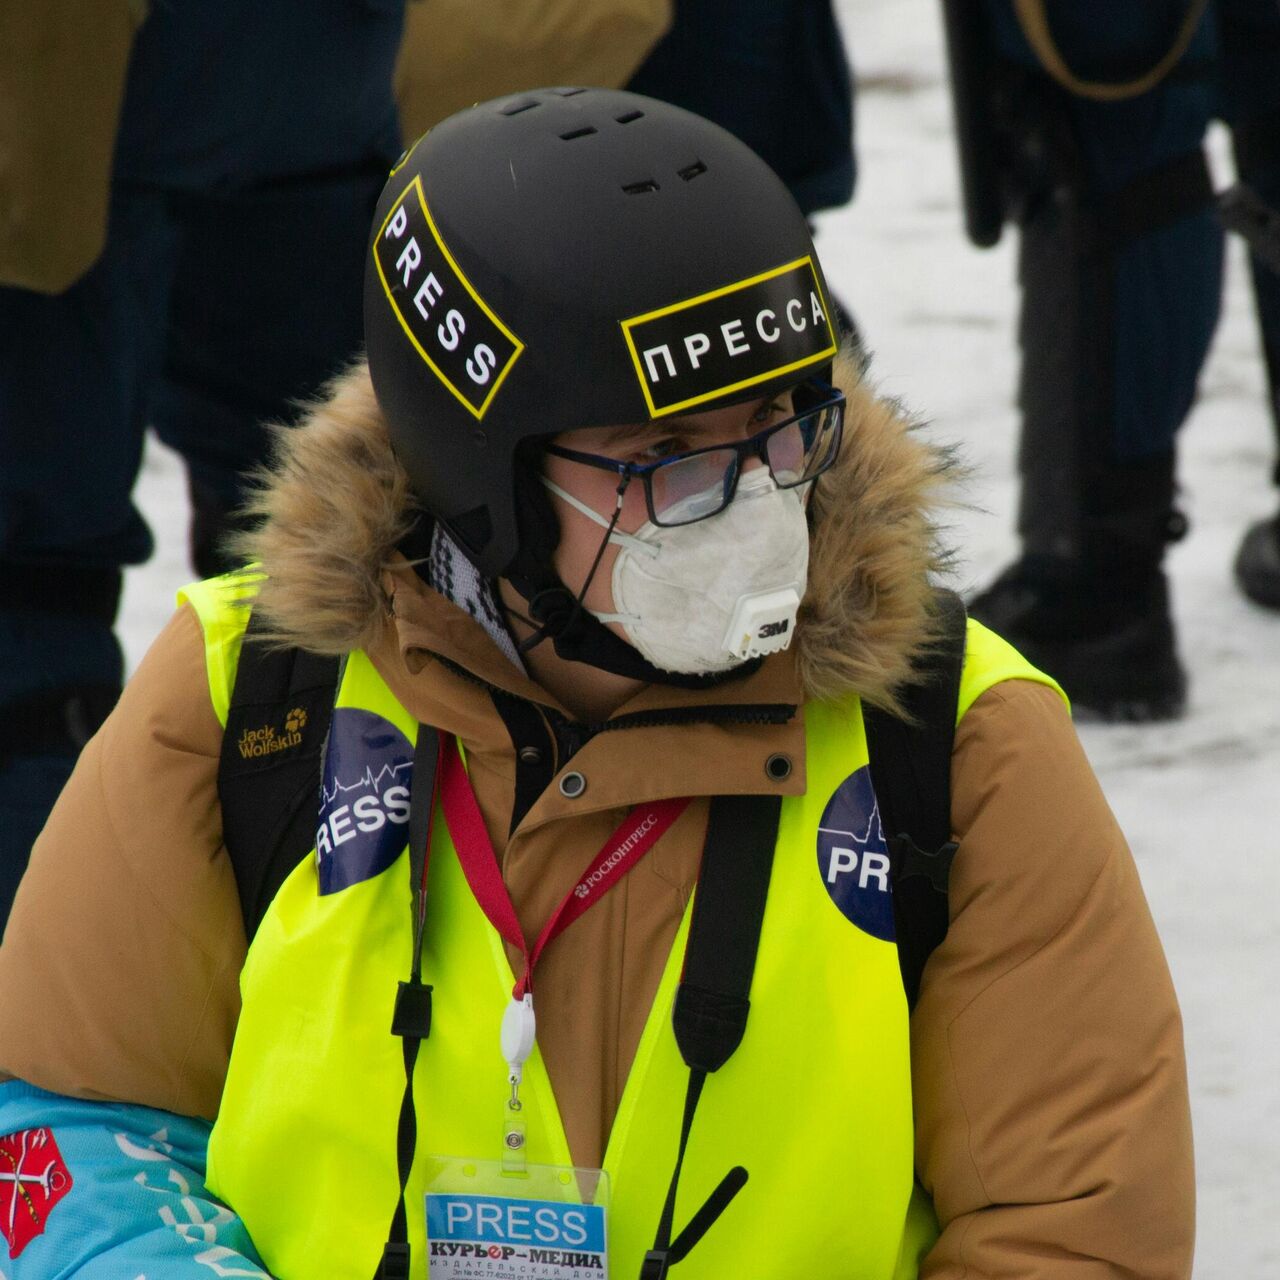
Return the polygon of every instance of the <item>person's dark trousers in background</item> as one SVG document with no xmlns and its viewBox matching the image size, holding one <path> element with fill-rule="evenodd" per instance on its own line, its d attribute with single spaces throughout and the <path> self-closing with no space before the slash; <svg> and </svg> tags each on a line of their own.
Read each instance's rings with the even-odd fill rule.
<svg viewBox="0 0 1280 1280">
<path fill-rule="evenodd" d="M 230 0 L 214 5 L 177 0 L 152 7 L 133 50 L 117 147 L 106 250 L 88 274 L 60 296 L 0 288 L 0 843 L 0 927 L 36 837 L 84 742 L 108 712 L 124 678 L 121 651 L 113 631 L 123 567 L 147 559 L 152 537 L 131 499 L 147 426 L 184 456 L 194 505 L 192 560 L 201 576 L 227 567 L 217 544 L 242 496 L 244 472 L 265 457 L 264 421 L 285 420 L 360 348 L 363 251 L 374 202 L 400 146 L 391 82 L 402 18 L 401 0 Z M 102 821 L 127 821 L 128 814 L 103 814 Z"/>
<path fill-rule="evenodd" d="M 752 147 L 782 177 L 804 214 L 847 203 L 853 193 L 855 170 L 852 134 L 852 87 L 850 70 L 830 0 L 676 0 L 672 27 L 642 65 L 626 88 L 687 108 L 716 122 Z"/>
</svg>

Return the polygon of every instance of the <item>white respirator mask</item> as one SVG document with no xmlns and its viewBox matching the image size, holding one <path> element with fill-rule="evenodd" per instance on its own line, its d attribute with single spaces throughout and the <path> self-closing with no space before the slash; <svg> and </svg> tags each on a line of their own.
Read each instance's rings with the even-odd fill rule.
<svg viewBox="0 0 1280 1280">
<path fill-rule="evenodd" d="M 629 643 L 656 668 L 687 675 L 724 672 L 749 659 L 787 649 L 795 633 L 796 617 L 807 582 L 809 535 L 803 497 L 809 485 L 779 490 L 765 466 L 742 472 L 733 501 L 716 515 L 693 523 L 658 526 L 649 520 L 632 535 L 612 529 L 607 540 L 620 548 L 612 573 L 613 613 L 591 611 L 601 623 L 619 622 Z M 610 521 L 544 477 L 547 487 L 601 528 L 610 529 Z M 674 520 L 705 502 L 705 495 L 690 495 L 667 513 Z"/>
</svg>

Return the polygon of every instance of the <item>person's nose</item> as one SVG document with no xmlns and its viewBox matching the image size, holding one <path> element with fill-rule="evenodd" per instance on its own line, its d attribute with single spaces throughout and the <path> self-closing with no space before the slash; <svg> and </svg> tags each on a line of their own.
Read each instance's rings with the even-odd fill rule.
<svg viewBox="0 0 1280 1280">
<path fill-rule="evenodd" d="M 765 443 L 757 440 L 750 449 L 744 451 L 740 464 L 742 470 L 745 471 L 768 466 Z M 752 432 L 743 432 L 743 439 L 751 439 Z"/>
</svg>

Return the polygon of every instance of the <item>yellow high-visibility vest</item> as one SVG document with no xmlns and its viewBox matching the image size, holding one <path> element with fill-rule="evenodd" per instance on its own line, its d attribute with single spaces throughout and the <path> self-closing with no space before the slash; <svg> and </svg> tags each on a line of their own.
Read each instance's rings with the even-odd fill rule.
<svg viewBox="0 0 1280 1280">
<path fill-rule="evenodd" d="M 851 812 L 867 792 L 867 747 L 857 698 L 805 706 L 807 794 L 783 799 L 774 866 L 751 993 L 752 1011 L 741 1047 L 705 1085 L 680 1183 L 675 1222 L 679 1230 L 733 1164 L 746 1166 L 750 1181 L 674 1274 L 682 1280 L 769 1276 L 774 1280 L 907 1280 L 937 1235 L 931 1207 L 914 1181 L 908 1015 L 894 942 L 875 923 L 889 890 L 878 863 L 824 828 L 826 814 Z M 397 986 L 409 973 L 412 947 L 406 850 L 387 865 L 335 892 L 320 893 L 316 858 L 304 859 L 283 884 L 253 938 L 241 979 L 243 1002 L 219 1115 L 209 1145 L 208 1185 L 242 1217 L 271 1274 L 283 1280 L 370 1280 L 380 1256 L 399 1188 L 395 1136 L 404 1083 L 402 1044 L 390 1031 Z M 434 988 L 433 1028 L 420 1049 L 414 1080 L 419 1137 L 407 1203 L 415 1276 L 426 1277 L 423 1157 L 434 1154 L 496 1159 L 505 1079 L 496 1036 L 513 982 L 502 941 L 472 897 L 443 820 L 434 822 L 422 974 Z M 687 913 L 674 942 L 622 1096 L 603 1163 L 611 1179 L 608 1256 L 611 1276 L 633 1280 L 652 1241 L 673 1168 L 688 1077 L 670 1023 L 688 925 Z M 247 611 L 233 605 L 226 579 L 187 588 L 205 629 L 211 696 L 224 724 Z M 335 726 L 356 715 L 412 749 L 418 728 L 362 652 L 347 660 L 335 703 Z M 529 1162 L 569 1166 L 572 1160 L 545 1067 L 535 1049 L 522 1086 Z M 1053 684 L 1000 639 L 971 620 L 957 717 L 989 686 L 1013 677 Z"/>
</svg>

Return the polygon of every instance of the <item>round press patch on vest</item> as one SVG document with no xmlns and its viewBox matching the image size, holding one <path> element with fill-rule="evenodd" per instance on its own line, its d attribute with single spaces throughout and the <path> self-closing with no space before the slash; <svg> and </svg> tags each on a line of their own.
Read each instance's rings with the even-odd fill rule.
<svg viewBox="0 0 1280 1280">
<path fill-rule="evenodd" d="M 325 757 L 316 847 L 320 894 L 335 893 L 380 874 L 395 861 L 407 840 L 414 751 L 406 736 L 386 719 L 364 709 L 343 707 L 334 709 Z"/>
<path fill-rule="evenodd" d="M 824 809 L 817 836 L 817 865 L 826 891 L 839 910 L 858 928 L 882 941 L 896 940 L 889 875 L 890 860 L 868 766 L 861 767 L 839 786 Z"/>
</svg>

